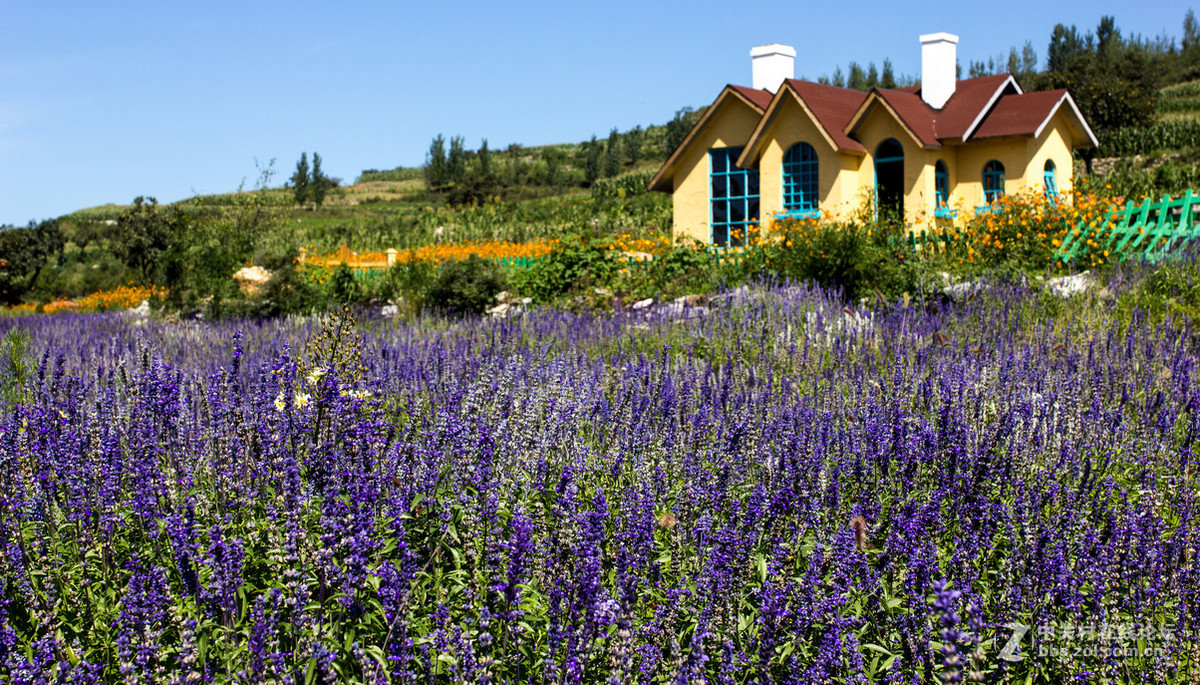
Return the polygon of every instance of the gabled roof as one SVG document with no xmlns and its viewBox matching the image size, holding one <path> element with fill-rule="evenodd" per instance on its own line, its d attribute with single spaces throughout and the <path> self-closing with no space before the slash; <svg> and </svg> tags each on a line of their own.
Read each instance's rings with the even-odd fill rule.
<svg viewBox="0 0 1200 685">
<path fill-rule="evenodd" d="M 1098 146 L 1097 139 L 1083 118 L 1073 100 L 1064 88 L 1003 97 L 975 132 L 973 138 L 982 139 L 994 137 L 1031 135 L 1035 137 L 1039 136 L 1052 117 L 1066 104 L 1072 125 L 1076 130 L 1076 139 L 1085 144 L 1074 146 L 1082 147 L 1089 143 L 1093 146 Z"/>
<path fill-rule="evenodd" d="M 1097 140 L 1070 95 L 1064 90 L 1023 93 L 1015 79 L 1008 73 L 956 81 L 954 92 L 941 109 L 934 109 L 922 100 L 920 86 L 897 89 L 874 89 L 869 93 L 793 79 L 786 79 L 777 93 L 738 86 L 727 86 L 650 183 L 651 190 L 672 190 L 668 182 L 684 151 L 726 99 L 733 98 L 760 112 L 760 119 L 736 164 L 747 169 L 756 164 L 767 141 L 766 132 L 786 101 L 793 100 L 813 120 L 829 145 L 842 152 L 865 154 L 867 149 L 852 136 L 856 128 L 875 107 L 882 108 L 900 123 L 918 144 L 927 149 L 937 149 L 947 142 L 959 143 L 975 139 L 1022 135 L 1038 136 L 1056 113 L 1066 105 L 1075 137 L 1072 143 L 1075 147 L 1097 146 Z"/>
<path fill-rule="evenodd" d="M 932 109 L 916 93 L 898 90 L 873 89 L 845 126 L 845 133 L 852 134 L 873 108 L 882 107 L 897 119 L 918 145 L 928 149 L 940 148 L 941 144 L 936 134 Z"/>
<path fill-rule="evenodd" d="M 766 131 L 782 109 L 783 103 L 789 100 L 796 102 L 815 124 L 829 145 L 838 150 L 865 154 L 866 150 L 859 142 L 846 135 L 843 129 L 848 119 L 856 110 L 867 94 L 856 91 L 788 78 L 782 85 L 771 101 L 759 123 L 751 135 L 737 164 L 744 168 L 755 163 L 762 151 Z"/>
<path fill-rule="evenodd" d="M 936 110 L 935 125 L 937 136 L 940 140 L 964 140 L 970 136 L 994 104 L 1007 93 L 1021 94 L 1021 88 L 1010 74 L 999 74 L 957 81 L 954 94 L 946 101 L 941 110 Z M 920 90 L 914 92 L 919 96 Z"/>
<path fill-rule="evenodd" d="M 723 104 L 731 98 L 750 107 L 761 115 L 773 96 L 769 91 L 753 89 L 741 86 L 727 85 L 714 102 L 704 113 L 677 148 L 673 152 L 650 182 L 649 189 L 670 192 L 674 190 L 669 183 L 675 168 L 685 152 L 697 136 L 708 124 Z"/>
</svg>

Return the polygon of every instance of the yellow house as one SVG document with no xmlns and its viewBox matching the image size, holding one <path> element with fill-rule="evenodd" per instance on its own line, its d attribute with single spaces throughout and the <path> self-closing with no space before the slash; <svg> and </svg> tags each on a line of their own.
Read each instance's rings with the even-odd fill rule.
<svg viewBox="0 0 1200 685">
<path fill-rule="evenodd" d="M 868 93 L 792 79 L 794 49 L 778 44 L 752 49 L 754 87 L 726 86 L 651 181 L 650 189 L 673 193 L 674 235 L 691 237 L 719 246 L 742 246 L 751 227 L 766 224 L 774 217 L 843 217 L 870 201 L 882 215 L 901 216 L 912 226 L 934 216 L 949 216 L 982 209 L 997 198 L 1025 186 L 1039 186 L 1052 197 L 1073 187 L 1072 149 L 1098 145 L 1095 137 L 1067 90 L 1024 93 L 1011 74 L 956 80 L 956 35 L 937 33 L 922 36 L 922 87 L 872 90 Z"/>
</svg>

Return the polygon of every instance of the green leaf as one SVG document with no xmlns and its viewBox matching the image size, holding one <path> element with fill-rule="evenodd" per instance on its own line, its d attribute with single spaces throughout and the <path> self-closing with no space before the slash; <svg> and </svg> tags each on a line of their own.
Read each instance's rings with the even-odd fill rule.
<svg viewBox="0 0 1200 685">
<path fill-rule="evenodd" d="M 886 649 L 878 645 L 871 643 L 866 643 L 862 645 L 865 648 L 879 653 L 884 656 L 895 657 L 893 653 Z"/>
</svg>

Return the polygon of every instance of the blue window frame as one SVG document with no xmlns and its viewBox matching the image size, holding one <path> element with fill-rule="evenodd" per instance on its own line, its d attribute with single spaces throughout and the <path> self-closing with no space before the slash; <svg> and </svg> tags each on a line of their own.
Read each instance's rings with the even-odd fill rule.
<svg viewBox="0 0 1200 685">
<path fill-rule="evenodd" d="M 1005 172 L 1004 167 L 998 160 L 991 160 L 985 165 L 983 173 L 983 181 L 985 201 L 990 204 L 1004 196 L 1004 188 Z"/>
<path fill-rule="evenodd" d="M 1059 198 L 1059 193 L 1056 181 L 1056 168 L 1053 160 L 1047 160 L 1044 166 L 1044 176 L 1045 194 L 1048 201 L 1057 202 Z"/>
<path fill-rule="evenodd" d="M 735 163 L 742 151 L 743 147 L 710 149 L 710 197 L 712 244 L 719 247 L 738 247 L 746 245 L 750 229 L 757 224 L 759 216 L 759 171 L 739 168 Z"/>
<path fill-rule="evenodd" d="M 948 170 L 946 165 L 943 160 L 938 160 L 935 165 L 935 208 L 934 213 L 935 217 L 946 217 L 953 216 L 955 212 L 949 207 L 949 183 Z"/>
<path fill-rule="evenodd" d="M 787 150 L 783 162 L 784 196 L 784 214 L 788 216 L 810 217 L 818 215 L 819 167 L 817 155 L 813 146 L 805 142 L 799 142 Z"/>
</svg>

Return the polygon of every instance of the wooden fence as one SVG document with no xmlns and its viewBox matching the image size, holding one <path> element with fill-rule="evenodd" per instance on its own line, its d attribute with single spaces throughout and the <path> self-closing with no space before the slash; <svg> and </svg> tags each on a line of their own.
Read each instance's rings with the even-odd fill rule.
<svg viewBox="0 0 1200 685">
<path fill-rule="evenodd" d="M 1198 200 L 1190 189 L 1183 197 L 1173 199 L 1165 195 L 1161 201 L 1153 202 L 1148 198 L 1139 204 L 1131 201 L 1122 208 L 1111 208 L 1102 221 L 1089 223 L 1081 222 L 1067 233 L 1054 256 L 1055 262 L 1072 263 L 1091 253 L 1106 252 L 1108 260 L 1138 258 L 1154 262 L 1197 244 L 1200 239 L 1200 226 L 1197 222 L 1196 204 Z"/>
</svg>

